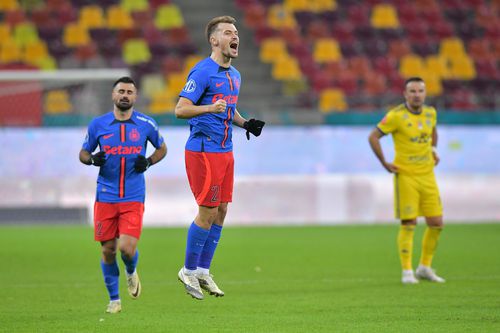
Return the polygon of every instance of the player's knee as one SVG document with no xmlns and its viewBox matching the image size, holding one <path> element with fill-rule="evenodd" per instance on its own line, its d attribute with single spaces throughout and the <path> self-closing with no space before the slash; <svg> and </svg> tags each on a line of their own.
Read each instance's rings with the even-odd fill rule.
<svg viewBox="0 0 500 333">
<path fill-rule="evenodd" d="M 107 262 L 113 261 L 116 255 L 116 248 L 107 247 L 103 247 L 102 250 L 102 254 L 106 261 Z"/>
<path fill-rule="evenodd" d="M 227 213 L 228 208 L 227 204 L 221 204 L 218 208 L 218 217 L 220 217 L 225 218 L 225 217 Z"/>
<path fill-rule="evenodd" d="M 132 259 L 134 256 L 135 252 L 135 248 L 129 244 L 125 244 L 127 245 L 121 245 L 120 247 L 120 253 L 128 259 Z"/>
</svg>

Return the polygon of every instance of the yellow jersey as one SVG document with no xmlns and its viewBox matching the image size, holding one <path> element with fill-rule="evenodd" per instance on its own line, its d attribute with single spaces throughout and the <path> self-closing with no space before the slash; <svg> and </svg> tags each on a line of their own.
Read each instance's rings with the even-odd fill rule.
<svg viewBox="0 0 500 333">
<path fill-rule="evenodd" d="M 379 123 L 377 127 L 382 133 L 387 134 L 391 133 L 393 137 L 395 153 L 395 158 L 394 163 L 402 173 L 411 174 L 423 174 L 432 172 L 435 162 L 432 153 L 432 134 L 437 122 L 436 111 L 434 107 L 424 105 L 420 114 L 411 113 L 404 103 L 394 108 L 391 109 Z"/>
</svg>

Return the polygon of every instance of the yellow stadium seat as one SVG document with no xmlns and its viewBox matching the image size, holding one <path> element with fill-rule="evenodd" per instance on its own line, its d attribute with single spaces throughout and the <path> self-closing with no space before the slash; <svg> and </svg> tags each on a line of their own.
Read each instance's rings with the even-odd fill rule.
<svg viewBox="0 0 500 333">
<path fill-rule="evenodd" d="M 164 90 L 165 88 L 165 82 L 163 76 L 160 74 L 147 74 L 149 75 L 144 75 L 141 80 L 140 90 L 145 96 L 149 98 L 153 98 L 154 95 Z"/>
<path fill-rule="evenodd" d="M 14 31 L 14 39 L 18 45 L 18 46 L 22 47 L 28 44 L 35 42 L 39 40 L 38 33 L 36 28 L 33 24 L 28 22 L 24 22 L 19 24 L 15 26 Z"/>
<path fill-rule="evenodd" d="M 309 11 L 310 9 L 310 3 L 313 1 L 305 0 L 284 0 L 284 1 L 283 5 L 285 9 L 292 12 L 299 11 Z"/>
<path fill-rule="evenodd" d="M 37 64 L 38 61 L 48 56 L 48 51 L 46 43 L 40 40 L 29 44 L 25 46 L 23 54 L 23 59 L 25 63 L 32 64 Z"/>
<path fill-rule="evenodd" d="M 177 97 L 184 87 L 186 83 L 186 77 L 185 73 L 181 72 L 177 73 L 172 73 L 167 76 L 167 89 L 170 93 L 176 95 Z"/>
<path fill-rule="evenodd" d="M 287 58 L 282 58 L 275 62 L 272 69 L 272 77 L 277 80 L 287 81 L 292 80 L 299 80 L 303 77 L 297 60 L 291 56 Z"/>
<path fill-rule="evenodd" d="M 0 43 L 1 45 L 1 41 L 6 40 L 11 38 L 11 32 L 10 25 L 9 25 L 5 23 L 0 23 Z"/>
<path fill-rule="evenodd" d="M 439 54 L 445 57 L 450 58 L 459 57 L 463 55 L 465 55 L 465 49 L 462 40 L 456 37 L 450 37 L 452 38 L 447 38 L 442 40 L 440 44 L 440 47 Z"/>
<path fill-rule="evenodd" d="M 138 11 L 144 11 L 149 9 L 149 4 L 147 0 L 121 0 L 121 7 L 125 10 L 129 12 Z"/>
<path fill-rule="evenodd" d="M 285 41 L 281 38 L 277 37 L 267 38 L 261 42 L 260 55 L 260 61 L 267 63 L 272 63 L 279 60 L 280 58 L 284 58 L 289 56 L 287 48 Z"/>
<path fill-rule="evenodd" d="M 313 55 L 314 60 L 319 63 L 333 62 L 338 61 L 342 59 L 341 51 L 338 43 L 335 39 L 329 38 L 321 38 L 316 41 L 314 46 Z"/>
<path fill-rule="evenodd" d="M 344 93 L 342 90 L 334 88 L 329 88 L 322 91 L 320 95 L 319 102 L 319 111 L 326 113 L 337 111 L 341 112 L 346 111 L 348 107 Z"/>
<path fill-rule="evenodd" d="M 96 28 L 100 28 L 105 25 L 105 21 L 103 11 L 101 7 L 97 5 L 90 5 L 81 7 L 79 17 L 79 23 L 84 27 L 88 29 Z"/>
<path fill-rule="evenodd" d="M 438 96 L 442 94 L 443 90 L 442 81 L 439 75 L 432 71 L 433 70 L 425 69 L 427 70 L 423 70 L 420 74 L 420 77 L 425 81 L 426 91 L 427 95 L 431 97 Z"/>
<path fill-rule="evenodd" d="M 337 8 L 337 4 L 335 0 L 316 0 L 311 3 L 311 9 L 312 11 L 320 13 L 326 11 L 333 11 Z"/>
<path fill-rule="evenodd" d="M 107 13 L 107 20 L 106 24 L 109 29 L 125 29 L 132 28 L 134 24 L 131 15 L 121 7 L 117 5 L 113 5 L 108 8 Z"/>
<path fill-rule="evenodd" d="M 296 21 L 292 12 L 280 4 L 276 4 L 269 7 L 267 20 L 269 26 L 276 29 L 295 28 L 297 25 Z"/>
<path fill-rule="evenodd" d="M 90 37 L 87 28 L 76 23 L 70 23 L 65 26 L 63 37 L 63 41 L 66 46 L 71 47 L 75 47 L 88 44 L 90 41 Z"/>
<path fill-rule="evenodd" d="M 461 80 L 471 80 L 476 78 L 476 72 L 474 64 L 472 59 L 468 55 L 464 55 L 460 57 L 450 58 L 451 68 L 451 74 L 453 78 Z"/>
<path fill-rule="evenodd" d="M 420 56 L 414 54 L 410 54 L 402 57 L 400 64 L 399 71 L 403 78 L 407 78 L 413 76 L 420 76 L 421 72 L 425 70 L 425 66 L 423 60 Z"/>
<path fill-rule="evenodd" d="M 155 24 L 157 28 L 162 30 L 167 29 L 183 27 L 184 25 L 184 20 L 180 10 L 175 4 L 166 4 L 168 5 L 163 5 L 158 8 L 157 13 L 155 19 Z"/>
<path fill-rule="evenodd" d="M 170 113 L 174 112 L 177 101 L 178 95 L 180 91 L 175 94 L 171 91 L 167 89 L 162 89 L 164 90 L 158 92 L 153 95 L 151 102 L 149 106 L 149 112 L 155 114 Z"/>
<path fill-rule="evenodd" d="M 148 45 L 145 40 L 141 39 L 129 39 L 124 43 L 123 48 L 123 56 L 124 62 L 129 65 L 133 65 L 141 63 L 148 62 L 151 58 L 151 54 Z"/>
<path fill-rule="evenodd" d="M 397 12 L 393 5 L 389 4 L 377 4 L 373 9 L 371 16 L 371 25 L 376 28 L 383 29 L 395 29 L 400 27 Z"/>
<path fill-rule="evenodd" d="M 301 79 L 299 80 L 295 80 L 283 81 L 282 87 L 281 91 L 284 96 L 296 96 L 302 93 L 304 93 L 308 91 L 309 87 L 306 80 L 305 79 Z"/>
<path fill-rule="evenodd" d="M 18 62 L 22 60 L 22 50 L 14 40 L 15 39 L 10 39 L 12 38 L 2 41 L 0 53 L 0 63 L 6 64 L 16 62 Z"/>
<path fill-rule="evenodd" d="M 45 112 L 49 114 L 56 114 L 67 113 L 71 112 L 73 107 L 71 103 L 69 93 L 65 90 L 60 89 L 58 90 L 53 90 L 48 92 L 45 97 L 45 102 L 44 104 Z"/>
<path fill-rule="evenodd" d="M 182 73 L 187 77 L 187 76 L 192 68 L 199 62 L 205 58 L 199 55 L 189 55 L 185 60 Z"/>
<path fill-rule="evenodd" d="M 50 71 L 55 70 L 58 68 L 57 63 L 53 57 L 49 55 L 46 56 L 46 57 L 38 59 L 38 61 L 34 64 L 40 69 L 46 71 Z"/>
<path fill-rule="evenodd" d="M 425 62 L 425 66 L 428 71 L 433 73 L 437 75 L 442 79 L 446 79 L 450 78 L 451 73 L 449 68 L 447 59 L 445 57 L 438 55 L 431 55 L 426 57 Z"/>
<path fill-rule="evenodd" d="M 18 9 L 19 5 L 17 1 L 18 0 L 1 0 L 0 3 L 0 12 L 13 10 Z"/>
</svg>

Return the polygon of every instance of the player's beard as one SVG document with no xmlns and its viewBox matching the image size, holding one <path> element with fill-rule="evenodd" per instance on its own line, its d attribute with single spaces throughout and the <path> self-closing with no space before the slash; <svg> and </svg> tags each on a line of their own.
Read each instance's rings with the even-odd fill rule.
<svg viewBox="0 0 500 333">
<path fill-rule="evenodd" d="M 123 100 L 117 100 L 119 101 L 115 102 L 115 106 L 121 111 L 123 112 L 128 110 L 132 108 L 133 104 L 129 101 Z"/>
</svg>

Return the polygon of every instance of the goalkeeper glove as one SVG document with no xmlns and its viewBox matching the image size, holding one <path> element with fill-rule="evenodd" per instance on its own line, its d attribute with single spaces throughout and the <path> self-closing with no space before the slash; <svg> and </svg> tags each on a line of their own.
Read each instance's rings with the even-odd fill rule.
<svg viewBox="0 0 500 333">
<path fill-rule="evenodd" d="M 257 137 L 260 135 L 265 124 L 265 122 L 260 120 L 252 119 L 249 120 L 244 122 L 243 127 L 243 128 L 247 130 L 246 133 L 247 140 L 250 140 L 250 133 Z"/>
<path fill-rule="evenodd" d="M 103 151 L 101 151 L 97 153 L 92 155 L 91 156 L 90 160 L 91 164 L 92 165 L 100 167 L 104 165 L 106 162 L 106 153 Z"/>
<path fill-rule="evenodd" d="M 142 173 L 146 171 L 152 163 L 151 158 L 146 158 L 146 157 L 142 155 L 138 155 L 138 156 L 135 162 L 134 167 L 135 171 L 139 173 Z"/>
</svg>

